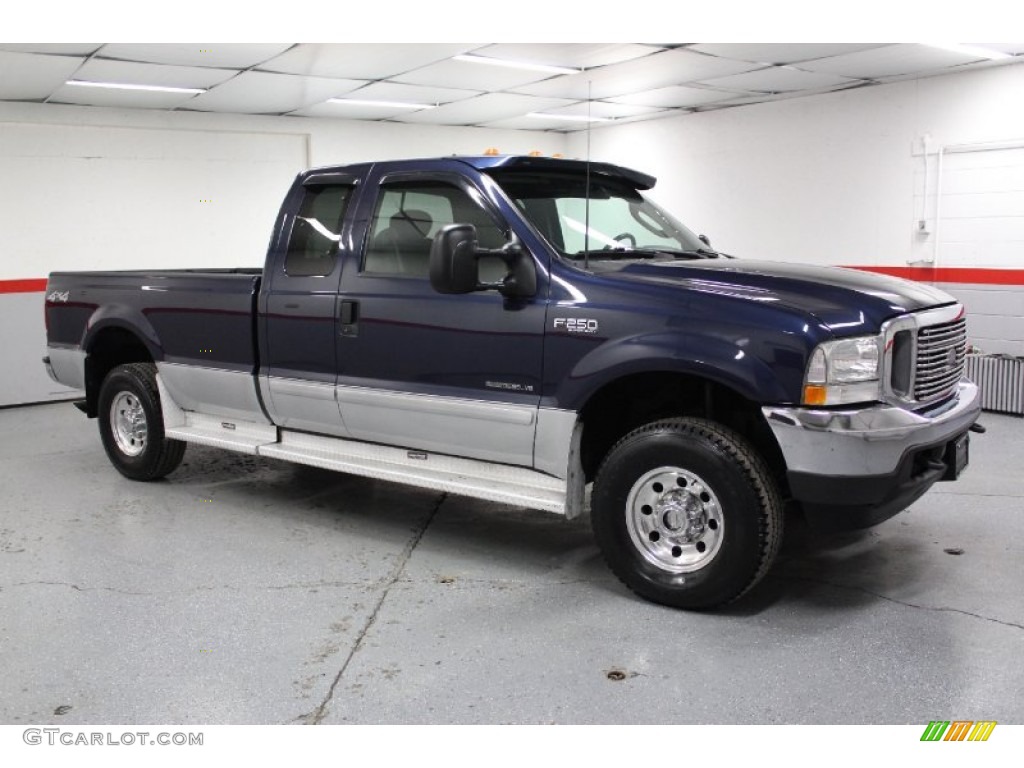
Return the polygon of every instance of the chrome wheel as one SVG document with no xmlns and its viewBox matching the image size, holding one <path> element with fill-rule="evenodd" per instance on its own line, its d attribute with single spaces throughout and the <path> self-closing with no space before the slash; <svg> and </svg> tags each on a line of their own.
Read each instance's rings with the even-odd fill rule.
<svg viewBox="0 0 1024 768">
<path fill-rule="evenodd" d="M 660 569 L 672 573 L 690 573 L 704 568 L 717 555 L 723 539 L 724 523 L 721 506 L 713 490 L 697 474 L 678 467 L 665 466 L 646 472 L 632 487 L 628 495 L 626 509 L 628 533 L 634 545 L 646 560 Z"/>
<path fill-rule="evenodd" d="M 115 396 L 111 404 L 109 417 L 112 435 L 119 450 L 127 456 L 138 456 L 145 450 L 148 432 L 146 415 L 142 405 L 137 396 L 130 392 L 122 391 Z"/>
</svg>

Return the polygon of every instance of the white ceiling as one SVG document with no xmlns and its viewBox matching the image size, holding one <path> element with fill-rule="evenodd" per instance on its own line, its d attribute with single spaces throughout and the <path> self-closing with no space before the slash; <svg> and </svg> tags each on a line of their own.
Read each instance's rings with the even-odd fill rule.
<svg viewBox="0 0 1024 768">
<path fill-rule="evenodd" d="M 589 117 L 608 122 L 646 120 L 930 76 L 979 67 L 1024 62 L 1024 43 L 976 44 L 1012 55 L 997 61 L 917 44 L 834 44 L 830 43 L 550 44 L 122 44 L 0 44 L 0 101 L 20 101 L 153 109 L 302 116 L 565 131 L 581 130 L 587 123 L 567 121 L 566 117 Z M 466 53 L 503 60 L 577 69 L 577 73 L 565 74 L 463 61 L 452 58 Z M 111 89 L 67 85 L 68 80 L 205 89 L 202 93 Z M 417 110 L 394 105 L 329 102 L 336 99 L 415 103 Z"/>
</svg>

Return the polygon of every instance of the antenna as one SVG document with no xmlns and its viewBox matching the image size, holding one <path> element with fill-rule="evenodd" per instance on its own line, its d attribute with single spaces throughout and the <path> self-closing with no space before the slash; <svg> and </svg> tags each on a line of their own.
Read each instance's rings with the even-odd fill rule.
<svg viewBox="0 0 1024 768">
<path fill-rule="evenodd" d="M 585 194 L 585 219 L 584 242 L 584 268 L 589 271 L 589 242 L 590 182 L 591 144 L 591 131 L 592 123 L 591 119 L 592 101 L 592 80 L 588 80 L 587 122 L 586 161 Z"/>
</svg>

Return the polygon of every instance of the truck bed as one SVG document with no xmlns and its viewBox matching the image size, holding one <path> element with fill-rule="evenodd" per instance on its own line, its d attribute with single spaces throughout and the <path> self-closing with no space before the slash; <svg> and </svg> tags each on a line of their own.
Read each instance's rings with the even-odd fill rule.
<svg viewBox="0 0 1024 768">
<path fill-rule="evenodd" d="M 262 273 L 258 268 L 196 269 L 68 272 L 51 273 L 47 290 L 46 314 L 51 344 L 88 348 L 90 341 L 103 331 L 114 332 L 120 326 L 141 328 L 146 332 L 144 340 L 155 360 L 223 368 L 228 370 L 253 371 L 256 363 L 255 309 Z"/>
</svg>

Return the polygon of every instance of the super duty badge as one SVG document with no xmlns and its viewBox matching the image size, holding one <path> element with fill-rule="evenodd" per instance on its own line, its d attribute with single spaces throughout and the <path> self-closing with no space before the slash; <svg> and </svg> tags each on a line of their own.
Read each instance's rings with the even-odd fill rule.
<svg viewBox="0 0 1024 768">
<path fill-rule="evenodd" d="M 556 330 L 564 330 L 570 333 L 595 334 L 599 329 L 599 324 L 596 319 L 586 318 L 571 318 L 557 317 L 553 319 L 553 328 Z"/>
</svg>

